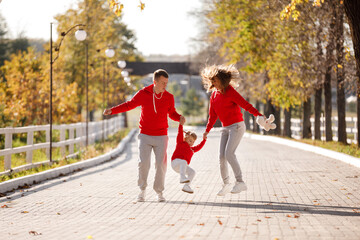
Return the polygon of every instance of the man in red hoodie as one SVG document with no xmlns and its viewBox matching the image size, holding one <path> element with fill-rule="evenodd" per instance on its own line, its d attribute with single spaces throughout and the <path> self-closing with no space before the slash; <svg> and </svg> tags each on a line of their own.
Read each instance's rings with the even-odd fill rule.
<svg viewBox="0 0 360 240">
<path fill-rule="evenodd" d="M 158 195 L 158 202 L 165 202 L 163 195 L 166 169 L 167 169 L 167 153 L 168 138 L 167 134 L 168 128 L 168 115 L 173 121 L 178 121 L 183 125 L 185 122 L 185 118 L 176 112 L 173 95 L 165 90 L 168 82 L 168 73 L 162 69 L 157 69 L 153 75 L 153 84 L 144 88 L 136 93 L 132 99 L 112 108 L 104 110 L 104 115 L 110 115 L 125 112 L 141 106 L 141 113 L 139 123 L 140 133 L 138 137 L 139 141 L 139 146 L 138 185 L 141 191 L 138 196 L 137 201 L 141 202 L 145 201 L 145 193 L 147 185 L 147 179 L 150 167 L 151 157 L 151 152 L 153 149 L 155 156 L 155 161 L 156 173 L 153 188 Z"/>
</svg>

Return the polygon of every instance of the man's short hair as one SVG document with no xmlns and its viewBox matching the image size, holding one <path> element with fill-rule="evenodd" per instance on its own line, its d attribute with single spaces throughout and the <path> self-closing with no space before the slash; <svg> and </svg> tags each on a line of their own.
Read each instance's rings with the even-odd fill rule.
<svg viewBox="0 0 360 240">
<path fill-rule="evenodd" d="M 159 77 L 162 76 L 166 78 L 169 78 L 169 76 L 167 72 L 163 69 L 159 69 L 155 71 L 153 75 L 153 80 L 158 80 Z"/>
</svg>

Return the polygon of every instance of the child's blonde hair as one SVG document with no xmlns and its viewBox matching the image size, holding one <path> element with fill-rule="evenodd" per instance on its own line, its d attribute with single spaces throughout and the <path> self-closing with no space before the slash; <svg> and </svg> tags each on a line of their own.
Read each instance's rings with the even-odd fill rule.
<svg viewBox="0 0 360 240">
<path fill-rule="evenodd" d="M 190 136 L 194 139 L 194 142 L 197 138 L 197 136 L 195 132 L 189 131 L 184 131 L 185 135 L 185 137 Z"/>
</svg>

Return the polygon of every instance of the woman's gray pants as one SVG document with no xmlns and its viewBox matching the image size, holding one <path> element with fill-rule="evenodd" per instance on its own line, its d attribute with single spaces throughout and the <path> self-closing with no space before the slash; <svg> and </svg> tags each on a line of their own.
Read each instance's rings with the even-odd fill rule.
<svg viewBox="0 0 360 240">
<path fill-rule="evenodd" d="M 239 163 L 235 154 L 235 152 L 245 132 L 246 128 L 245 123 L 242 121 L 222 128 L 221 132 L 220 147 L 220 156 L 219 154 L 221 176 L 223 180 L 224 184 L 228 184 L 229 180 L 228 163 L 230 164 L 234 173 L 235 178 L 237 182 L 243 182 L 242 174 Z"/>
</svg>

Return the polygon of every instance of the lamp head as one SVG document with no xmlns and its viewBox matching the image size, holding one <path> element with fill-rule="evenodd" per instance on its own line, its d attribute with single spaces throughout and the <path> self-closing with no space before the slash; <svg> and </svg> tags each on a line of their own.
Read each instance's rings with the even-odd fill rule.
<svg viewBox="0 0 360 240">
<path fill-rule="evenodd" d="M 80 29 L 75 32 L 75 36 L 78 41 L 84 41 L 86 39 L 87 35 L 86 31 L 82 29 Z"/>
<path fill-rule="evenodd" d="M 126 62 L 122 60 L 118 61 L 117 63 L 120 69 L 121 68 L 122 69 L 126 67 Z"/>
<path fill-rule="evenodd" d="M 115 53 L 114 49 L 110 48 L 109 48 L 105 50 L 105 55 L 110 58 L 112 58 L 115 54 Z"/>
</svg>

